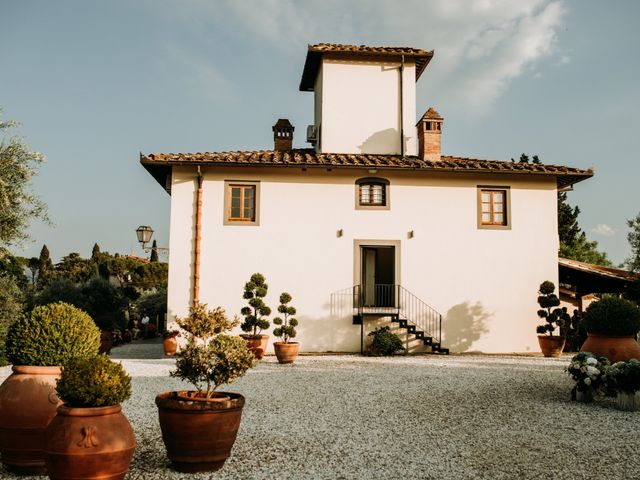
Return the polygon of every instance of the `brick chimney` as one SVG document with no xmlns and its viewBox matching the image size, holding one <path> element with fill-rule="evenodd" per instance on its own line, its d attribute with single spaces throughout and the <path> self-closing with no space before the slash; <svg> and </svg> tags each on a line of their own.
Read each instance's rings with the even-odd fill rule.
<svg viewBox="0 0 640 480">
<path fill-rule="evenodd" d="M 419 149 L 418 156 L 424 160 L 433 161 L 441 161 L 441 140 L 443 119 L 436 110 L 430 107 L 425 113 L 417 124 Z"/>
<path fill-rule="evenodd" d="M 276 123 L 272 128 L 274 135 L 274 150 L 280 151 L 292 149 L 293 135 L 295 127 L 292 126 L 288 119 L 279 119 Z"/>
</svg>

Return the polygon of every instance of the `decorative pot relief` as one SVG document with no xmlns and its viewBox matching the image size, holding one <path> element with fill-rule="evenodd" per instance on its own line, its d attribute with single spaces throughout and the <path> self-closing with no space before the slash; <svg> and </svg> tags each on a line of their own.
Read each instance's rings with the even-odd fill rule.
<svg viewBox="0 0 640 480">
<path fill-rule="evenodd" d="M 93 426 L 86 426 L 81 429 L 83 435 L 83 439 L 77 443 L 77 446 L 82 447 L 88 448 L 95 447 L 99 445 L 99 441 L 95 437 L 97 430 L 97 428 Z"/>
</svg>

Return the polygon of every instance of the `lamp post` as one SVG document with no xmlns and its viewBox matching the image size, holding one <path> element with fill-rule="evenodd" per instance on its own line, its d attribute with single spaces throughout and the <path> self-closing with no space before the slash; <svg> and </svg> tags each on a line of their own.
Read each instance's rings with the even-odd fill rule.
<svg viewBox="0 0 640 480">
<path fill-rule="evenodd" d="M 148 247 L 146 246 L 151 240 L 154 231 L 151 227 L 146 225 L 142 225 L 136 229 L 136 233 L 138 240 L 142 248 L 146 253 L 155 249 L 156 253 L 160 252 L 164 254 L 168 253 L 169 249 L 165 247 Z"/>
</svg>

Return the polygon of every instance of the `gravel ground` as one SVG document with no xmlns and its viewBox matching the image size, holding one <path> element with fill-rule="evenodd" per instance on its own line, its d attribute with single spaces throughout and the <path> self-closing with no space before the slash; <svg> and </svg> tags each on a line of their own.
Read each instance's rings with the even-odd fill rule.
<svg viewBox="0 0 640 480">
<path fill-rule="evenodd" d="M 563 370 L 571 356 L 555 359 L 536 357 L 468 355 L 367 358 L 356 356 L 303 356 L 293 365 L 281 365 L 271 356 L 227 389 L 243 394 L 247 400 L 240 429 L 231 457 L 220 471 L 210 474 L 182 474 L 171 470 L 163 446 L 154 400 L 156 393 L 185 387 L 178 380 L 167 377 L 175 360 L 162 357 L 161 346 L 155 341 L 115 348 L 112 357 L 120 358 L 133 379 L 133 396 L 123 406 L 136 434 L 138 445 L 127 479 L 414 479 L 640 479 L 639 439 L 640 413 L 617 412 L 606 399 L 588 406 L 568 400 L 572 383 Z M 0 382 L 10 373 L 7 367 L 0 369 Z M 0 478 L 17 478 L 6 472 L 0 469 Z"/>
</svg>

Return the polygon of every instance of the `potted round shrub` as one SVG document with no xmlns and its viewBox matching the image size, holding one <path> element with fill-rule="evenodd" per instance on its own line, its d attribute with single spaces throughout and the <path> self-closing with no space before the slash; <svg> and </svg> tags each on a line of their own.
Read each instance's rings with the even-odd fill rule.
<svg viewBox="0 0 640 480">
<path fill-rule="evenodd" d="M 60 378 L 57 382 L 56 391 L 65 404 L 58 407 L 57 414 L 46 428 L 44 448 L 46 466 L 50 478 L 85 480 L 92 479 L 123 479 L 129 468 L 136 446 L 135 436 L 129 422 L 122 412 L 121 403 L 131 396 L 131 378 L 124 370 L 121 364 L 111 361 L 105 354 L 95 356 L 72 359 L 64 365 Z"/>
<path fill-rule="evenodd" d="M 640 310 L 632 302 L 616 297 L 606 297 L 591 304 L 586 310 L 583 320 L 583 325 L 588 335 L 587 339 L 582 346 L 581 351 L 588 351 L 601 356 L 607 357 L 611 363 L 628 360 L 632 358 L 640 359 L 640 347 L 636 339 L 640 326 Z"/>
<path fill-rule="evenodd" d="M 196 391 L 172 391 L 159 394 L 156 398 L 162 435 L 168 456 L 177 471 L 186 472 L 214 471 L 220 469 L 229 456 L 237 435 L 245 399 L 241 394 L 217 391 L 218 386 L 231 383 L 245 374 L 247 370 L 256 365 L 256 359 L 243 339 L 225 334 L 240 323 L 238 319 L 229 320 L 222 308 L 207 310 L 205 304 L 191 308 L 189 317 L 177 320 L 181 328 L 186 331 L 187 343 L 181 349 L 181 356 L 176 359 L 176 368 L 170 375 L 187 381 L 195 386 Z"/>
<path fill-rule="evenodd" d="M 563 350 L 565 342 L 565 335 L 553 335 L 554 331 L 559 328 L 560 332 L 569 325 L 571 318 L 565 307 L 559 309 L 560 301 L 558 297 L 555 293 L 555 285 L 549 281 L 544 281 L 539 288 L 537 302 L 541 308 L 537 311 L 537 315 L 541 318 L 545 320 L 545 324 L 537 326 L 538 339 L 541 350 L 545 357 L 559 357 Z"/>
<path fill-rule="evenodd" d="M 635 359 L 631 359 L 625 362 L 617 362 L 610 366 L 606 371 L 606 382 L 609 392 L 616 395 L 616 407 L 621 410 L 628 411 L 636 411 L 640 410 L 640 361 Z"/>
<path fill-rule="evenodd" d="M 269 328 L 270 324 L 266 317 L 271 314 L 271 308 L 264 304 L 263 298 L 267 296 L 268 288 L 264 275 L 258 273 L 254 273 L 245 285 L 244 289 L 243 298 L 248 300 L 248 306 L 241 308 L 241 313 L 244 317 L 244 320 L 240 326 L 243 331 L 248 333 L 240 335 L 245 340 L 257 359 L 262 359 L 266 352 L 269 335 L 261 335 L 261 331 Z"/>
<path fill-rule="evenodd" d="M 180 334 L 179 330 L 167 330 L 163 332 L 163 348 L 165 356 L 173 356 L 176 354 L 178 347 L 178 343 L 177 338 Z"/>
<path fill-rule="evenodd" d="M 60 373 L 60 367 L 74 357 L 91 356 L 97 354 L 100 342 L 100 332 L 91 317 L 80 309 L 66 303 L 56 303 L 37 307 L 29 314 L 18 319 L 11 324 L 7 332 L 6 347 L 7 359 L 13 364 L 12 373 L 0 387 L 0 453 L 4 464 L 11 471 L 30 474 L 45 474 L 45 467 L 43 450 L 44 430 L 56 413 L 56 409 L 60 403 L 55 391 L 55 383 Z"/>
<path fill-rule="evenodd" d="M 288 292 L 283 292 L 279 298 L 280 304 L 277 311 L 282 314 L 282 317 L 277 317 L 273 319 L 274 324 L 278 326 L 273 331 L 274 336 L 282 339 L 282 341 L 274 342 L 274 350 L 279 363 L 284 364 L 293 363 L 299 354 L 299 342 L 290 342 L 291 338 L 295 338 L 297 333 L 295 327 L 299 325 L 297 319 L 290 316 L 297 314 L 295 307 L 288 305 L 292 298 Z"/>
</svg>

